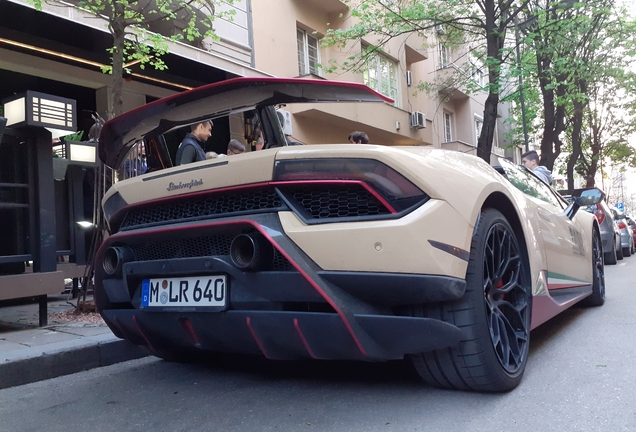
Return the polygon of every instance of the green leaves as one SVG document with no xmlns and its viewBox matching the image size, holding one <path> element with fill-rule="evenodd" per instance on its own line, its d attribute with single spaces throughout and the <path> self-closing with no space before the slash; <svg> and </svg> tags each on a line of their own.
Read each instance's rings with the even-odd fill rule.
<svg viewBox="0 0 636 432">
<path fill-rule="evenodd" d="M 108 29 L 113 37 L 113 45 L 108 51 L 111 55 L 112 64 L 101 68 L 103 72 L 113 75 L 113 91 L 115 102 L 112 112 L 117 116 L 121 110 L 121 97 L 123 73 L 130 74 L 135 67 L 143 69 L 148 65 L 160 71 L 169 67 L 160 57 L 167 53 L 169 48 L 168 42 L 186 40 L 194 44 L 206 38 L 219 40 L 213 29 L 214 18 L 221 18 L 231 21 L 236 12 L 233 8 L 227 7 L 234 4 L 234 0 L 143 0 L 81 0 L 76 4 L 84 12 L 106 20 Z M 39 11 L 42 7 L 42 0 L 28 0 Z"/>
</svg>

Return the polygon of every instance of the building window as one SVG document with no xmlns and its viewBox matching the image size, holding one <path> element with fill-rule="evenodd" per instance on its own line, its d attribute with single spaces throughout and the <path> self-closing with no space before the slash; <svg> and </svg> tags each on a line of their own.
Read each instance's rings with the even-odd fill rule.
<svg viewBox="0 0 636 432">
<path fill-rule="evenodd" d="M 453 140 L 452 135 L 452 114 L 447 112 L 443 112 L 444 128 L 444 142 L 450 142 Z"/>
<path fill-rule="evenodd" d="M 475 120 L 474 124 L 475 128 L 475 143 L 477 144 L 480 135 L 482 130 L 483 124 L 483 120 L 481 117 L 475 116 Z"/>
<path fill-rule="evenodd" d="M 448 65 L 450 61 L 449 55 L 449 51 L 446 45 L 440 43 L 439 48 L 440 68 L 445 68 L 443 67 L 449 66 Z"/>
<path fill-rule="evenodd" d="M 486 84 L 486 76 L 483 69 L 473 65 L 473 79 L 475 83 L 481 87 L 484 87 Z"/>
<path fill-rule="evenodd" d="M 311 74 L 320 75 L 320 71 L 317 67 L 320 61 L 319 48 L 319 44 L 318 39 L 309 34 L 304 29 L 297 29 L 297 37 L 298 59 L 299 75 L 304 75 Z"/>
<path fill-rule="evenodd" d="M 364 79 L 364 84 L 380 93 L 393 99 L 396 105 L 398 104 L 397 95 L 398 97 L 397 84 L 397 66 L 395 62 L 384 56 L 377 54 L 367 61 L 366 69 L 363 73 Z"/>
</svg>

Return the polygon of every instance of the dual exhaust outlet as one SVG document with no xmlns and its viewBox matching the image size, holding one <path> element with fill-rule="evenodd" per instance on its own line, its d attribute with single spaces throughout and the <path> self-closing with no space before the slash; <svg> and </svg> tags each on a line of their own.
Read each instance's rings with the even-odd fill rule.
<svg viewBox="0 0 636 432">
<path fill-rule="evenodd" d="M 230 258 L 235 267 L 245 271 L 258 271 L 265 270 L 271 267 L 273 263 L 275 251 L 273 246 L 261 233 L 252 233 L 248 234 L 239 234 L 233 239 L 230 248 Z M 134 254 L 130 248 L 126 246 L 110 246 L 104 253 L 102 260 L 102 266 L 105 273 L 109 276 L 121 276 L 123 264 L 127 262 L 135 260 Z"/>
</svg>

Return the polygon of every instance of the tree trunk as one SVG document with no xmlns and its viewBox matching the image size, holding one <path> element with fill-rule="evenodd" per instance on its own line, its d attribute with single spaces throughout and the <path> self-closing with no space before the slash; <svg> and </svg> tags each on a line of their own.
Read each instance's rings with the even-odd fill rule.
<svg viewBox="0 0 636 432">
<path fill-rule="evenodd" d="M 599 166 L 601 148 L 599 127 L 597 123 L 596 125 L 594 118 L 592 121 L 593 123 L 590 128 L 591 132 L 591 136 L 590 140 L 591 156 L 590 164 L 587 171 L 586 176 L 586 187 L 595 187 L 595 176 Z"/>
<path fill-rule="evenodd" d="M 490 159 L 496 126 L 499 95 L 495 93 L 489 93 L 484 106 L 484 119 L 481 133 L 480 134 L 477 145 L 477 156 L 490 164 Z"/>
<path fill-rule="evenodd" d="M 553 142 L 553 133 L 556 122 L 555 98 L 553 89 L 548 86 L 550 82 L 548 75 L 546 71 L 550 69 L 551 59 L 546 56 L 537 59 L 537 68 L 539 84 L 541 91 L 544 115 L 544 127 L 541 140 L 540 148 L 541 152 L 540 158 L 540 164 L 551 170 L 558 155 L 554 155 Z"/>
<path fill-rule="evenodd" d="M 572 119 L 572 152 L 567 163 L 567 174 L 568 190 L 571 194 L 574 188 L 574 168 L 582 154 L 582 128 L 585 103 L 584 96 L 587 90 L 585 81 L 579 81 L 579 91 L 583 94 L 574 98 L 573 105 L 574 109 Z"/>
<path fill-rule="evenodd" d="M 552 61 L 554 53 L 548 48 L 550 41 L 546 39 L 536 41 L 535 50 L 537 57 L 537 74 L 541 91 L 544 115 L 544 125 L 540 147 L 540 164 L 552 171 L 554 170 L 554 164 L 561 152 L 562 143 L 559 137 L 565 128 L 565 108 L 561 105 L 557 105 L 556 99 L 565 95 L 565 88 L 561 85 L 554 88 L 552 85 L 554 81 L 559 82 L 567 81 L 567 77 L 553 77 L 551 72 L 553 68 Z"/>
<path fill-rule="evenodd" d="M 497 27 L 495 22 L 496 14 L 496 5 L 494 0 L 484 0 L 486 24 L 487 50 L 489 62 L 488 70 L 489 74 L 489 93 L 484 106 L 484 116 L 482 130 L 478 139 L 477 146 L 477 156 L 490 164 L 490 160 L 493 142 L 496 129 L 497 113 L 499 101 L 500 71 L 500 66 L 502 62 L 502 50 L 505 37 L 505 28 Z M 505 11 L 499 11 L 503 15 Z"/>
</svg>

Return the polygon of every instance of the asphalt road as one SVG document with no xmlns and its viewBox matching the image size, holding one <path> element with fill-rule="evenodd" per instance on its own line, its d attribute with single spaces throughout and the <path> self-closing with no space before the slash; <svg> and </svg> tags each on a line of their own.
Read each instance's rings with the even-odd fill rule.
<svg viewBox="0 0 636 432">
<path fill-rule="evenodd" d="M 636 256 L 606 268 L 607 302 L 600 308 L 575 307 L 531 333 L 531 353 L 524 379 L 518 388 L 508 394 L 484 394 L 439 390 L 420 384 L 408 364 L 401 362 L 378 364 L 339 362 L 276 362 L 244 357 L 226 357 L 212 365 L 185 365 L 168 363 L 152 357 L 42 382 L 0 391 L 0 431 L 362 431 L 636 431 Z"/>
</svg>

